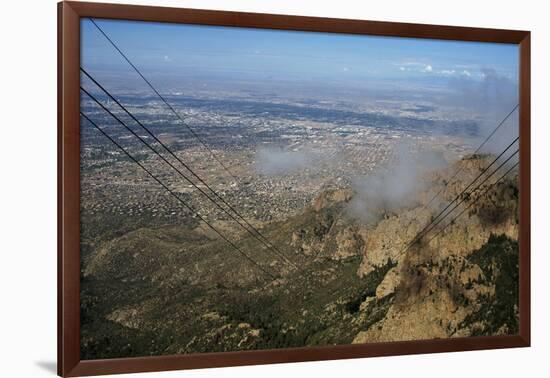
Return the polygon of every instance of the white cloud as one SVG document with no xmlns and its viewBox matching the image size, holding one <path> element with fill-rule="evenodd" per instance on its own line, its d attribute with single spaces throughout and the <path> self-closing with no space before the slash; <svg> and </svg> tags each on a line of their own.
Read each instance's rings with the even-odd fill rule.
<svg viewBox="0 0 550 378">
<path fill-rule="evenodd" d="M 471 73 L 467 70 L 463 70 L 462 73 L 462 75 L 469 77 L 471 76 Z"/>
<path fill-rule="evenodd" d="M 454 70 L 443 70 L 439 71 L 440 74 L 445 75 L 451 75 L 455 74 L 456 71 Z"/>
<path fill-rule="evenodd" d="M 404 61 L 406 62 L 396 63 L 394 64 L 405 67 L 423 67 L 427 64 L 425 63 L 414 61 Z"/>
<path fill-rule="evenodd" d="M 405 71 L 406 69 L 406 68 L 401 66 L 400 68 L 399 66 L 399 70 L 401 71 Z"/>
<path fill-rule="evenodd" d="M 171 60 L 169 56 L 167 55 L 164 56 L 164 61 L 167 62 L 171 62 Z"/>
<path fill-rule="evenodd" d="M 424 72 L 431 72 L 433 71 L 433 67 L 430 65 L 426 65 L 424 68 Z"/>
<path fill-rule="evenodd" d="M 273 149 L 259 148 L 256 152 L 256 169 L 260 174 L 277 176 L 275 175 L 285 175 L 307 167 L 319 159 L 315 154 L 310 151 L 291 151 L 279 149 Z"/>
</svg>

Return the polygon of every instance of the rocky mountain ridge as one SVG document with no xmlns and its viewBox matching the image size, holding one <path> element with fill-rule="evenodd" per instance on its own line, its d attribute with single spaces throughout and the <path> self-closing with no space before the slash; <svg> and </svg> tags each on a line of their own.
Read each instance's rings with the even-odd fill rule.
<svg viewBox="0 0 550 378">
<path fill-rule="evenodd" d="M 511 174 L 476 200 L 476 192 L 464 201 L 472 207 L 433 240 L 426 238 L 406 249 L 407 245 L 434 216 L 459 194 L 463 187 L 486 167 L 492 157 L 479 155 L 465 158 L 445 169 L 430 173 L 424 178 L 430 190 L 421 192 L 402 209 L 389 211 L 380 208 L 379 220 L 373 225 L 364 223 L 349 211 L 355 194 L 351 189 L 328 190 L 320 194 L 301 214 L 264 226 L 261 232 L 300 268 L 294 269 L 251 238 L 239 233 L 237 244 L 277 278 L 271 279 L 241 258 L 201 227 L 139 228 L 105 242 L 82 263 L 82 328 L 83 358 L 96 358 L 134 355 L 183 353 L 437 338 L 492 334 L 517 333 L 517 268 L 518 264 L 517 229 L 518 186 L 515 175 Z M 427 206 L 432 196 L 440 191 L 439 199 Z M 464 173 L 453 178 L 458 169 Z"/>
</svg>

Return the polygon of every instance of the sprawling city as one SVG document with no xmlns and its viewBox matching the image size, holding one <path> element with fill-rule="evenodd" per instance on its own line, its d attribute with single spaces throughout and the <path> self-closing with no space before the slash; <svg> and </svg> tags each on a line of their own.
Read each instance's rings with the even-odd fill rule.
<svg viewBox="0 0 550 378">
<path fill-rule="evenodd" d="M 208 153 L 185 127 L 172 119 L 158 104 L 140 104 L 137 96 L 133 99 L 134 115 L 144 123 L 153 127 L 158 137 L 187 162 L 208 183 L 230 203 L 238 203 L 240 211 L 257 221 L 268 221 L 285 218 L 304 208 L 319 193 L 330 188 L 350 187 L 356 177 L 365 176 L 387 165 L 394 159 L 395 147 L 405 141 L 419 150 L 432 149 L 450 157 L 463 156 L 473 141 L 475 126 L 471 120 L 438 120 L 425 113 L 422 118 L 415 116 L 415 104 L 405 104 L 405 111 L 395 111 L 395 116 L 384 115 L 385 106 L 381 104 L 370 112 L 340 109 L 336 104 L 315 104 L 308 107 L 274 103 L 269 101 L 201 100 L 173 98 L 172 102 L 179 105 L 181 114 L 190 114 L 188 121 L 202 136 L 228 169 L 229 173 L 215 159 L 208 158 Z M 83 169 L 95 172 L 84 185 L 82 209 L 91 213 L 105 211 L 128 216 L 154 211 L 151 217 L 167 220 L 181 215 L 155 184 L 146 179 L 136 183 L 136 174 L 140 175 L 139 169 L 98 132 L 88 127 L 85 132 L 82 153 L 84 162 Z M 88 101 L 92 115 L 111 125 L 112 135 L 117 135 L 132 148 L 133 153 L 143 158 L 155 171 L 167 174 L 165 178 L 177 192 L 190 197 L 207 217 L 215 220 L 223 217 L 209 201 L 188 182 L 176 174 L 146 146 L 120 125 L 115 125 L 107 113 L 93 108 L 93 103 Z M 111 199 L 99 200 L 96 196 L 114 190 L 117 194 Z M 432 134 L 429 130 L 450 129 L 450 133 Z M 467 129 L 466 134 L 453 135 L 452 129 Z M 167 154 L 161 146 L 154 146 L 161 152 Z M 277 109 L 274 115 L 269 108 Z"/>
</svg>

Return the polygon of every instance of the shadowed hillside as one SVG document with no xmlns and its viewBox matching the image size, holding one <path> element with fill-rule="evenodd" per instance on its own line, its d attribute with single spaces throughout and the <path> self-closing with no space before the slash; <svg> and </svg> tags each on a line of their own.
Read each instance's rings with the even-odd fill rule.
<svg viewBox="0 0 550 378">
<path fill-rule="evenodd" d="M 406 246 L 433 216 L 488 164 L 489 156 L 471 156 L 446 169 L 432 172 L 424 178 L 431 189 L 418 193 L 417 198 L 398 209 L 378 209 L 375 218 L 367 223 L 350 210 L 356 193 L 349 188 L 323 191 L 307 208 L 286 220 L 265 224 L 261 231 L 297 268 L 287 263 L 248 234 L 233 233 L 236 244 L 274 277 L 268 276 L 237 253 L 199 223 L 190 221 L 178 225 L 146 227 L 142 224 L 127 225 L 119 230 L 107 225 L 101 235 L 86 234 L 81 283 L 82 359 L 207 352 L 437 338 L 477 335 L 512 334 L 518 332 L 518 302 L 517 187 L 515 175 L 510 175 L 474 202 L 476 195 L 464 201 L 472 207 L 434 239 L 421 241 L 405 251 Z M 450 180 L 458 165 L 464 168 L 459 180 Z M 438 202 L 425 206 L 438 189 L 442 189 Z"/>
</svg>

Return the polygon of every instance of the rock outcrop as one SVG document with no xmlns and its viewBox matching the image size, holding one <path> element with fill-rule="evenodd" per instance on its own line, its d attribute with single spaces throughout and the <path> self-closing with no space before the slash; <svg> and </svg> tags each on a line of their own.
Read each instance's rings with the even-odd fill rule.
<svg viewBox="0 0 550 378">
<path fill-rule="evenodd" d="M 408 244 L 439 212 L 455 199 L 469 179 L 473 180 L 486 165 L 489 159 L 483 156 L 474 156 L 460 161 L 449 169 L 434 175 L 435 192 L 440 191 L 439 205 L 434 208 L 422 206 L 404 211 L 381 221 L 368 234 L 358 275 L 365 276 L 385 263 L 388 259 L 396 264 L 386 275 L 376 290 L 377 299 L 394 293 L 395 297 L 385 317 L 357 334 L 354 343 L 454 337 L 489 332 L 491 319 L 476 323 L 473 319 L 484 318 L 479 312 L 487 300 L 495 302 L 507 300 L 504 296 L 496 300 L 500 280 L 506 280 L 498 266 L 517 266 L 517 247 L 511 247 L 517 239 L 518 225 L 517 213 L 518 209 L 516 177 L 511 176 L 489 188 L 494 180 L 489 182 L 468 198 L 460 197 L 459 201 L 464 200 L 460 207 L 416 243 Z M 512 311 L 495 332 L 513 332 L 515 316 Z M 478 258 L 488 249 L 503 250 L 502 254 L 495 254 L 489 261 Z M 450 179 L 456 170 L 461 170 L 466 178 Z M 514 298 L 509 298 L 508 312 L 514 308 Z M 458 218 L 452 219 L 465 208 L 468 209 Z M 425 194 L 425 203 L 430 202 L 430 196 Z"/>
</svg>

